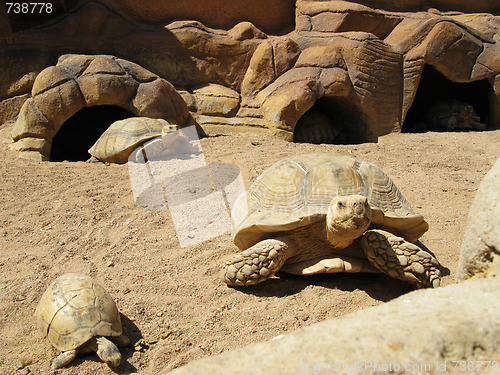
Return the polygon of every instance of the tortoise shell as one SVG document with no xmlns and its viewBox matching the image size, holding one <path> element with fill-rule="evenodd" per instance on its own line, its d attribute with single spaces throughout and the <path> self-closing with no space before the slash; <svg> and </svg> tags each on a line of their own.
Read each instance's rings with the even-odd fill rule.
<svg viewBox="0 0 500 375">
<path fill-rule="evenodd" d="M 162 135 L 162 129 L 170 124 L 165 119 L 155 119 L 144 117 L 133 117 L 117 121 L 112 124 L 108 128 L 88 151 L 91 155 L 104 162 L 117 163 L 126 163 L 133 150 L 141 144 L 151 139 Z"/>
<path fill-rule="evenodd" d="M 330 201 L 335 196 L 358 194 L 367 196 L 373 215 L 371 228 L 383 229 L 403 237 L 410 242 L 415 242 L 428 228 L 428 224 L 421 215 L 417 215 L 393 181 L 376 165 L 345 156 L 324 153 L 299 155 L 281 160 L 263 172 L 251 186 L 247 193 L 240 196 L 235 203 L 232 213 L 233 226 L 232 239 L 239 248 L 244 250 L 262 240 L 271 233 L 289 231 L 325 219 Z"/>
<path fill-rule="evenodd" d="M 49 286 L 42 296 L 35 313 L 38 326 L 53 346 L 62 351 L 72 350 L 81 346 L 94 336 L 120 336 L 122 332 L 120 316 L 115 303 L 109 293 L 91 277 L 69 273 L 59 277 Z"/>
<path fill-rule="evenodd" d="M 485 130 L 487 126 L 483 123 L 481 123 L 481 119 L 476 113 L 472 105 L 467 103 L 452 99 L 448 99 L 434 103 L 424 115 L 429 127 L 433 130 L 440 131 L 474 130 Z"/>
</svg>

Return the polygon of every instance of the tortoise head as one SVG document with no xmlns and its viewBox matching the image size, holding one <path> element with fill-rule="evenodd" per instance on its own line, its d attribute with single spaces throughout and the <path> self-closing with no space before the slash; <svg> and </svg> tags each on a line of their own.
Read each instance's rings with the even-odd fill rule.
<svg viewBox="0 0 500 375">
<path fill-rule="evenodd" d="M 463 108 L 460 113 L 459 116 L 462 120 L 462 118 L 467 118 L 473 115 L 474 114 L 474 110 L 473 106 L 468 104 L 464 104 Z"/>
<path fill-rule="evenodd" d="M 166 135 L 174 132 L 180 129 L 179 128 L 177 125 L 172 124 L 168 124 L 168 125 L 163 126 L 162 131 L 162 135 Z"/>
<path fill-rule="evenodd" d="M 334 246 L 340 248 L 349 246 L 354 240 L 362 235 L 368 228 L 371 222 L 372 216 L 372 212 L 367 197 L 360 195 L 349 195 L 347 196 L 336 196 L 331 201 L 327 213 L 326 220 L 327 240 Z"/>
</svg>

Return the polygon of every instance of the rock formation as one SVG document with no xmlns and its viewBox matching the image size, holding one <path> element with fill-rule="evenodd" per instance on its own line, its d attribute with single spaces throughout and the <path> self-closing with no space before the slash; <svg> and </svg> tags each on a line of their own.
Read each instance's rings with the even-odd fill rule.
<svg viewBox="0 0 500 375">
<path fill-rule="evenodd" d="M 152 1 L 145 4 L 129 0 L 64 1 L 54 6 L 54 14 L 31 19 L 16 17 L 0 4 L 0 123 L 15 121 L 12 134 L 13 146 L 24 157 L 49 160 L 52 141 L 66 124 L 83 109 L 111 105 L 125 109 L 132 116 L 164 118 L 183 126 L 194 120 L 209 134 L 238 131 L 274 135 L 290 140 L 313 142 L 366 142 L 393 131 L 421 129 L 422 117 L 435 103 L 451 99 L 472 106 L 473 121 L 489 129 L 500 127 L 500 27 L 500 0 L 362 0 L 358 1 L 296 0 L 293 20 L 293 1 L 255 2 L 234 1 L 220 12 L 222 0 L 173 2 Z M 498 189 L 500 164 L 499 160 L 481 185 L 472 206 L 461 252 L 458 279 L 461 283 L 434 290 L 416 291 L 381 306 L 363 310 L 335 320 L 326 321 L 276 339 L 193 363 L 172 372 L 178 374 L 241 372 L 249 363 L 253 372 L 268 374 L 329 371 L 356 373 L 387 373 L 391 363 L 410 373 L 453 372 L 453 361 L 498 361 L 500 338 L 500 294 L 497 280 L 500 218 Z M 431 366 L 406 369 L 404 365 Z M 87 129 L 81 128 L 77 133 L 84 137 Z"/>
<path fill-rule="evenodd" d="M 479 122 L 489 129 L 500 127 L 498 46 L 500 18 L 492 14 L 500 3 L 480 1 L 473 5 L 465 1 L 437 0 L 428 3 L 443 10 L 425 8 L 422 0 L 400 2 L 377 0 L 355 2 L 306 0 L 296 0 L 295 24 L 288 18 L 289 2 L 280 1 L 284 13 L 279 20 L 261 12 L 249 11 L 247 20 L 239 17 L 235 7 L 228 10 L 228 17 L 236 17 L 232 23 L 224 19 L 218 25 L 210 15 L 201 16 L 200 5 L 193 0 L 193 20 L 171 22 L 175 14 L 180 18 L 185 10 L 153 2 L 133 16 L 134 5 L 129 1 L 96 0 L 76 3 L 64 13 L 37 27 L 11 31 L 0 39 L 0 51 L 4 57 L 0 63 L 0 118 L 2 122 L 15 119 L 25 101 L 38 95 L 34 80 L 43 69 L 42 77 L 36 82 L 58 80 L 60 55 L 69 53 L 119 56 L 120 60 L 140 66 L 173 86 L 186 103 L 193 118 L 208 134 L 243 132 L 277 135 L 288 140 L 343 143 L 374 142 L 380 136 L 393 131 L 412 131 L 427 130 L 423 116 L 437 101 L 457 100 L 471 106 Z M 313 128 L 316 136 L 293 136 L 307 131 L 307 118 L 323 118 Z M 69 115 L 60 107 L 56 122 L 46 125 L 54 132 Z M 136 85 L 123 83 L 127 88 L 123 95 L 135 96 Z M 17 124 L 14 138 L 18 143 L 27 136 L 18 132 L 21 125 Z M 49 143 L 35 148 L 46 158 Z M 117 99 L 112 104 L 131 108 Z M 272 22 L 279 24 L 281 31 L 273 30 Z M 110 84 L 116 80 L 116 75 L 108 74 Z M 84 105 L 97 105 L 103 102 L 96 100 Z M 9 29 L 4 16 L 2 28 Z M 50 92 L 69 95 L 57 89 Z M 32 121 L 20 114 L 21 121 Z M 170 22 L 165 25 L 149 23 L 154 22 Z M 138 109 L 132 109 L 133 115 L 138 115 Z M 76 97 L 62 100 L 81 100 Z M 21 150 L 27 146 L 16 145 Z"/>
<path fill-rule="evenodd" d="M 114 104 L 128 110 L 135 115 L 154 118 L 164 118 L 180 125 L 184 125 L 188 117 L 188 111 L 186 103 L 170 83 L 136 64 L 112 56 L 100 55 L 96 56 L 82 55 L 62 55 L 56 66 L 46 68 L 36 77 L 31 92 L 31 96 L 22 107 L 12 132 L 14 147 L 26 157 L 45 160 L 49 159 L 52 140 L 64 122 L 81 109 L 85 107 Z M 83 128 L 79 130 L 83 134 L 87 131 Z"/>
<path fill-rule="evenodd" d="M 500 181 L 500 157 L 490 171 L 485 177 L 480 186 L 472 203 L 468 218 L 468 224 L 462 245 L 457 273 L 457 279 L 461 281 L 473 277 L 496 277 L 500 275 L 499 257 L 500 251 L 500 191 L 499 187 Z"/>
</svg>

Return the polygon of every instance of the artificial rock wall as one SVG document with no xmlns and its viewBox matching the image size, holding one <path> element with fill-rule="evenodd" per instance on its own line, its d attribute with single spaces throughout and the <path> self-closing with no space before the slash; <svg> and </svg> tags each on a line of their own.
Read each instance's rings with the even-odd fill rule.
<svg viewBox="0 0 500 375">
<path fill-rule="evenodd" d="M 378 136 L 403 129 L 407 113 L 418 100 L 422 113 L 437 100 L 456 99 L 472 105 L 488 128 L 499 128 L 499 49 L 498 45 L 500 17 L 493 15 L 500 6 L 499 1 L 479 1 L 475 2 L 443 0 L 425 3 L 417 0 L 400 2 L 376 0 L 359 2 L 304 0 L 274 2 L 271 8 L 257 1 L 239 8 L 236 3 L 224 8 L 216 0 L 203 3 L 191 0 L 191 8 L 154 1 L 145 6 L 133 1 L 91 1 L 67 2 L 67 8 L 31 27 L 27 21 L 19 28 L 19 19 L 5 14 L 0 19 L 0 30 L 11 30 L 0 37 L 0 122 L 17 119 L 15 141 L 34 136 L 33 124 L 26 120 L 27 100 L 34 96 L 39 73 L 46 68 L 56 66 L 61 55 L 110 55 L 140 66 L 150 73 L 170 83 L 182 97 L 190 111 L 190 121 L 198 124 L 209 134 L 229 132 L 248 132 L 276 135 L 292 141 L 298 128 L 303 139 L 331 143 L 350 143 L 376 141 Z M 24 142 L 31 144 L 45 144 L 44 149 L 25 149 L 19 142 L 15 148 L 37 158 L 46 158 L 52 135 L 65 123 L 62 114 L 55 125 L 45 118 L 40 118 L 54 129 L 40 141 Z M 450 88 L 443 90 L 441 82 L 423 73 L 430 69 L 441 80 L 450 83 Z M 430 95 L 418 95 L 423 82 L 431 86 Z M 130 97 L 113 104 L 120 106 L 134 99 L 136 92 L 130 92 Z M 45 70 L 42 79 L 48 79 Z M 42 115 L 46 109 L 38 108 Z"/>
</svg>

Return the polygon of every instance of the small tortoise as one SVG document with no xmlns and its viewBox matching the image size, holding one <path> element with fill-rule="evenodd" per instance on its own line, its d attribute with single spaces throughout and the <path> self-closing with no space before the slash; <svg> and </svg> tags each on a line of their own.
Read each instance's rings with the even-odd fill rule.
<svg viewBox="0 0 500 375">
<path fill-rule="evenodd" d="M 233 286 L 257 284 L 273 276 L 280 270 L 293 274 L 306 275 L 321 273 L 350 272 L 383 272 L 392 277 L 412 283 L 417 287 L 437 287 L 440 283 L 439 263 L 431 254 L 413 244 L 428 228 L 428 224 L 421 215 L 415 214 L 410 205 L 390 178 L 376 165 L 348 157 L 326 154 L 306 154 L 283 159 L 264 171 L 252 185 L 247 193 L 240 196 L 233 208 L 233 241 L 243 251 L 225 264 L 223 278 L 226 283 Z"/>
<path fill-rule="evenodd" d="M 126 163 L 132 151 L 145 142 L 154 138 L 174 132 L 178 130 L 178 126 L 170 124 L 165 119 L 155 119 L 144 117 L 134 117 L 114 122 L 101 136 L 92 147 L 88 151 L 93 157 L 104 162 L 115 163 Z"/>
<path fill-rule="evenodd" d="M 52 370 L 68 365 L 79 353 L 95 351 L 102 361 L 113 367 L 119 366 L 121 359 L 121 354 L 116 345 L 121 346 L 130 345 L 130 340 L 122 334 L 122 330 L 120 316 L 115 303 L 109 293 L 91 277 L 69 273 L 61 276 L 54 281 L 43 294 L 36 310 L 35 316 L 39 327 L 52 345 L 63 352 L 52 363 Z"/>
<path fill-rule="evenodd" d="M 487 128 L 486 124 L 481 123 L 480 117 L 476 114 L 472 105 L 456 100 L 450 99 L 446 100 L 440 101 L 431 106 L 425 115 L 425 119 L 429 128 L 435 131 L 450 131 L 473 130 L 484 130 Z"/>
</svg>

